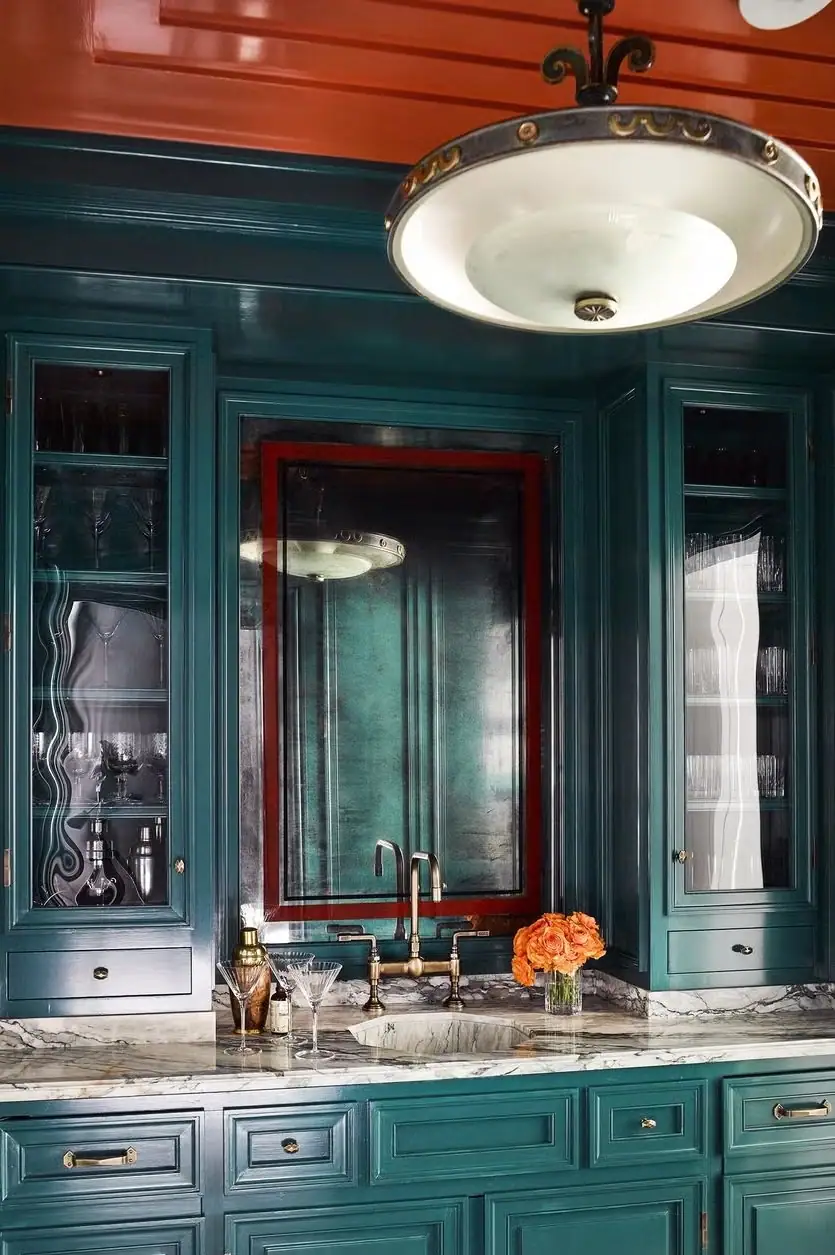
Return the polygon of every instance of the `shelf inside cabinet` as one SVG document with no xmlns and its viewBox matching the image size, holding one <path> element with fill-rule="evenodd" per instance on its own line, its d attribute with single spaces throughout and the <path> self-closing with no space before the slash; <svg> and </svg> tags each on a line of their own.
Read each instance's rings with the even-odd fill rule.
<svg viewBox="0 0 835 1255">
<path fill-rule="evenodd" d="M 787 497 L 787 489 L 779 487 L 741 486 L 687 483 L 684 486 L 684 496 L 711 499 L 725 499 L 735 501 L 785 501 Z"/>
<path fill-rule="evenodd" d="M 97 589 L 109 587 L 121 588 L 128 586 L 138 589 L 146 588 L 153 589 L 166 587 L 168 582 L 167 571 L 111 571 L 99 569 L 86 570 L 51 567 L 37 568 L 33 570 L 33 579 L 35 583 L 45 584 L 68 583 L 75 585 L 95 586 Z"/>
<path fill-rule="evenodd" d="M 166 471 L 168 459 L 161 457 L 120 454 L 106 454 L 40 451 L 34 454 L 34 467 L 71 468 L 122 471 Z"/>
<path fill-rule="evenodd" d="M 789 798 L 763 798 L 746 800 L 700 799 L 687 798 L 686 803 L 687 813 L 694 812 L 704 813 L 713 811 L 766 812 L 788 811 L 791 807 Z"/>
<path fill-rule="evenodd" d="M 95 818 L 104 820 L 117 819 L 153 820 L 157 818 L 167 818 L 168 802 L 159 802 L 152 805 L 147 804 L 119 806 L 103 804 L 100 808 L 95 805 L 80 807 L 71 805 L 59 806 L 36 804 L 32 807 L 32 814 L 35 819 L 44 819 L 59 816 L 63 817 L 70 816 L 86 822 Z"/>
<path fill-rule="evenodd" d="M 778 695 L 758 695 L 754 697 L 740 697 L 724 696 L 716 694 L 686 694 L 686 702 L 688 706 L 701 707 L 753 707 L 778 708 L 787 707 L 789 698 L 786 694 Z"/>
<path fill-rule="evenodd" d="M 36 702 L 48 701 L 53 698 L 69 703 L 76 702 L 90 705 L 121 706 L 165 704 L 168 699 L 168 689 L 88 688 L 77 687 L 54 690 L 42 687 L 35 687 L 33 696 Z"/>
</svg>

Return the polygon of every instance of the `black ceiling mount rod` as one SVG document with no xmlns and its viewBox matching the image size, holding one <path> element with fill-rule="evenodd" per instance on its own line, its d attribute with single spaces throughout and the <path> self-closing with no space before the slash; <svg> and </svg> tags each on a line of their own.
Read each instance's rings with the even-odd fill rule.
<svg viewBox="0 0 835 1255">
<path fill-rule="evenodd" d="M 587 62 L 580 50 L 570 47 L 559 47 L 547 54 L 542 65 L 543 78 L 553 85 L 562 82 L 568 72 L 576 81 L 576 101 L 578 105 L 601 106 L 614 104 L 617 99 L 619 74 L 625 60 L 631 72 L 647 72 L 654 63 L 655 49 L 651 40 L 645 36 L 630 36 L 617 41 L 604 59 L 603 38 L 603 18 L 614 10 L 616 0 L 577 0 L 580 15 L 588 19 L 589 58 Z"/>
</svg>

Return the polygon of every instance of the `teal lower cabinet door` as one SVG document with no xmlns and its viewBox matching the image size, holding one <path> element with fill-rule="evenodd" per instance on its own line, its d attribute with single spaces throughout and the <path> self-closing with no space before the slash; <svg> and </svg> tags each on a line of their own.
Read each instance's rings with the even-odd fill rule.
<svg viewBox="0 0 835 1255">
<path fill-rule="evenodd" d="M 541 1190 L 486 1196 L 484 1255 L 635 1255 L 700 1255 L 702 1250 L 704 1181 L 671 1181 L 665 1184 L 647 1185 L 628 1183 L 565 1192 Z"/>
<path fill-rule="evenodd" d="M 59 1227 L 61 1218 L 56 1214 L 56 1228 L 31 1228 L 21 1231 L 4 1231 L 0 1240 L 0 1255 L 205 1255 L 202 1242 L 202 1221 L 164 1223 L 127 1221 L 123 1223 L 83 1227 L 67 1226 Z"/>
<path fill-rule="evenodd" d="M 465 1199 L 438 1201 L 406 1201 L 359 1206 L 307 1209 L 303 1212 L 275 1212 L 226 1217 L 224 1251 L 229 1255 L 370 1255 L 467 1255 L 471 1255 L 467 1222 L 468 1208 Z"/>
<path fill-rule="evenodd" d="M 791 1251 L 803 1255 L 831 1255 L 835 1247 L 835 1171 L 774 1172 L 725 1179 L 725 1255 L 788 1255 Z"/>
</svg>

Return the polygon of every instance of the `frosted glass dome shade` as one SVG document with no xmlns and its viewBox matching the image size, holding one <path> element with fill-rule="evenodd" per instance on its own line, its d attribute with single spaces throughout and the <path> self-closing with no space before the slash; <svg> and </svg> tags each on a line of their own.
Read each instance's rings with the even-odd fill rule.
<svg viewBox="0 0 835 1255">
<path fill-rule="evenodd" d="M 812 169 L 793 150 L 770 137 L 726 119 L 679 110 L 658 112 L 604 106 L 562 110 L 509 121 L 468 134 L 423 161 L 402 183 L 388 213 L 389 259 L 413 290 L 439 305 L 474 319 L 520 329 L 581 334 L 635 330 L 704 318 L 739 306 L 773 289 L 797 270 L 814 250 L 822 220 L 819 188 Z M 589 297 L 607 302 L 606 321 L 586 321 Z"/>
<path fill-rule="evenodd" d="M 241 557 L 249 561 L 260 563 L 266 560 L 288 575 L 320 582 L 327 580 L 356 578 L 371 571 L 400 565 L 405 557 L 405 547 L 393 538 L 374 533 L 348 532 L 325 538 L 290 538 L 273 542 L 263 542 L 260 537 L 244 540 L 240 546 Z"/>
</svg>

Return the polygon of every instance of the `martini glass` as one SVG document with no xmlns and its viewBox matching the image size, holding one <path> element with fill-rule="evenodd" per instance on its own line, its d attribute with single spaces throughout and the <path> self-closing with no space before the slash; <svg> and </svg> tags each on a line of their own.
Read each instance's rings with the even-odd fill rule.
<svg viewBox="0 0 835 1255">
<path fill-rule="evenodd" d="M 334 983 L 343 966 L 338 962 L 314 961 L 304 966 L 292 966 L 288 968 L 294 987 L 312 1011 L 312 1046 L 296 1052 L 296 1058 L 308 1058 L 318 1062 L 335 1058 L 334 1052 L 320 1050 L 318 1044 L 318 1015 L 322 1002 Z"/>
<path fill-rule="evenodd" d="M 247 964 L 236 964 L 232 958 L 218 962 L 218 967 L 231 992 L 239 1002 L 241 1013 L 241 1039 L 239 1045 L 225 1048 L 224 1053 L 236 1056 L 261 1054 L 261 1047 L 248 1045 L 246 1039 L 246 1009 L 266 965 L 266 960 L 262 958 L 259 962 Z"/>
<path fill-rule="evenodd" d="M 311 964 L 314 960 L 314 954 L 310 952 L 297 950 L 287 950 L 276 954 L 268 953 L 268 961 L 277 982 L 290 998 L 296 986 L 291 972 L 293 968 L 303 969 Z M 291 1045 L 306 1045 L 308 1038 L 292 1031 L 281 1040 Z"/>
</svg>

